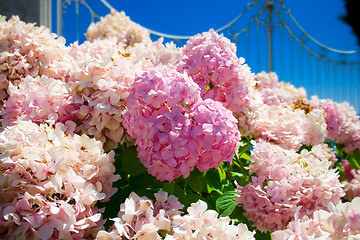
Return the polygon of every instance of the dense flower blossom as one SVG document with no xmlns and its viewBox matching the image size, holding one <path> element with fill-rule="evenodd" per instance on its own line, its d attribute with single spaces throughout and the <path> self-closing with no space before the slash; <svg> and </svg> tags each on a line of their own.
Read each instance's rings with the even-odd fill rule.
<svg viewBox="0 0 360 240">
<path fill-rule="evenodd" d="M 136 138 L 137 149 L 140 160 L 152 175 L 156 176 L 160 180 L 166 180 L 170 181 L 182 175 L 186 178 L 196 165 L 201 172 L 213 167 L 218 167 L 222 161 L 231 161 L 233 153 L 240 138 L 236 125 L 236 120 L 229 111 L 224 108 L 221 103 L 208 99 L 202 102 L 198 85 L 184 73 L 180 73 L 168 67 L 146 71 L 142 76 L 137 78 L 131 88 L 127 104 L 128 108 L 124 115 L 124 125 L 132 137 Z"/>
<path fill-rule="evenodd" d="M 75 108 L 73 100 L 64 82 L 63 81 L 47 77 L 46 75 L 38 76 L 34 78 L 29 75 L 24 78 L 18 86 L 13 86 L 11 81 L 8 90 L 9 98 L 4 103 L 4 107 L 0 112 L 3 117 L 4 118 L 0 120 L 3 128 L 4 127 L 14 124 L 18 118 L 22 117 L 22 120 L 31 120 L 32 122 L 41 123 L 45 122 L 53 125 L 56 122 L 61 122 L 65 123 L 69 120 L 74 121 L 76 120 L 72 113 Z"/>
<path fill-rule="evenodd" d="M 15 85 L 16 85 L 25 77 L 29 75 L 33 77 L 45 75 L 54 78 L 62 78 L 62 74 L 64 73 L 64 68 L 68 62 L 67 57 L 68 48 L 65 45 L 65 39 L 53 33 L 50 33 L 50 30 L 44 26 L 38 27 L 31 23 L 26 23 L 19 20 L 19 17 L 15 16 L 11 17 L 7 22 L 4 16 L 0 16 L 0 96 L 0 100 L 3 100 L 7 98 L 7 89 L 10 81 Z"/>
<path fill-rule="evenodd" d="M 106 149 L 112 149 L 117 147 L 118 143 L 122 144 L 128 137 L 125 130 L 122 125 L 123 118 L 122 114 L 126 106 L 126 100 L 129 95 L 129 88 L 136 76 L 141 75 L 144 70 L 155 66 L 171 64 L 175 61 L 178 51 L 175 46 L 171 44 L 163 45 L 161 40 L 155 42 L 134 44 L 134 46 L 125 48 L 124 44 L 118 44 L 111 40 L 96 40 L 79 45 L 75 43 L 71 46 L 70 55 L 74 58 L 74 63 L 67 76 L 66 81 L 71 91 L 75 102 L 81 105 L 75 114 L 79 120 L 77 123 L 82 132 L 90 135 L 103 142 Z"/>
<path fill-rule="evenodd" d="M 95 23 L 91 23 L 86 33 L 86 36 L 89 41 L 93 41 L 95 39 L 113 39 L 119 43 L 123 43 L 127 46 L 142 42 L 151 42 L 150 35 L 146 29 L 130 20 L 130 18 L 123 12 L 118 12 L 113 8 L 110 13 L 104 17 L 101 18 L 99 22 Z"/>
<path fill-rule="evenodd" d="M 346 179 L 343 179 L 342 183 L 344 184 L 344 189 L 346 193 L 345 197 L 344 198 L 350 201 L 356 197 L 360 197 L 360 169 L 352 169 L 348 160 L 344 160 L 342 163 L 342 168 L 344 171 L 345 176 L 346 174 Z"/>
<path fill-rule="evenodd" d="M 316 145 L 322 143 L 326 139 L 327 133 L 327 127 L 324 116 L 323 110 L 319 108 L 312 109 L 310 103 L 305 103 L 304 100 L 294 102 L 284 103 L 277 105 L 269 105 L 265 104 L 255 109 L 251 114 L 251 128 L 256 139 L 259 138 L 275 143 L 284 148 L 298 150 L 303 145 Z"/>
<path fill-rule="evenodd" d="M 179 210 L 183 208 L 183 206 L 174 195 L 169 196 L 165 191 L 160 191 L 154 195 L 156 199 L 155 203 L 151 200 L 145 197 L 139 197 L 136 193 L 132 192 L 128 198 L 120 206 L 120 210 L 118 214 L 118 217 L 111 219 L 115 224 L 110 228 L 109 232 L 103 231 L 99 231 L 96 238 L 97 240 L 118 239 L 162 239 L 158 231 L 165 231 L 170 232 L 173 218 L 181 213 Z"/>
<path fill-rule="evenodd" d="M 248 105 L 243 107 L 242 111 L 240 112 L 233 113 L 233 114 L 238 121 L 238 128 L 241 134 L 241 136 L 247 136 L 251 138 L 255 137 L 254 132 L 254 126 L 256 119 L 257 110 L 261 108 L 264 104 L 260 92 L 256 91 L 256 89 L 254 88 L 250 88 L 249 91 L 249 98 L 250 100 Z"/>
<path fill-rule="evenodd" d="M 182 48 L 179 60 L 175 65 L 178 71 L 185 72 L 200 86 L 202 98 L 206 99 L 209 98 L 223 103 L 225 107 L 233 112 L 241 112 L 249 103 L 249 88 L 255 87 L 254 75 L 247 64 L 244 64 L 245 60 L 236 56 L 236 46 L 228 39 L 212 30 L 194 36 L 189 39 L 186 45 Z"/>
<path fill-rule="evenodd" d="M 360 122 L 359 117 L 356 112 L 354 108 L 347 103 L 349 102 L 337 103 L 329 99 L 321 101 L 321 107 L 325 112 L 325 118 L 327 126 L 328 132 L 328 139 L 332 140 L 339 144 L 344 145 L 342 150 L 349 153 L 354 151 L 360 147 Z"/>
<path fill-rule="evenodd" d="M 96 201 L 107 201 L 117 190 L 111 186 L 113 182 L 119 179 L 114 173 L 115 169 L 113 165 L 114 151 L 104 155 L 101 143 L 84 135 L 70 135 L 63 132 L 65 125 L 57 124 L 55 128 L 43 124 L 37 125 L 29 121 L 18 120 L 16 125 L 5 128 L 0 134 L 0 159 L 1 169 L 0 182 L 1 186 L 0 191 L 1 197 L 0 204 L 0 235 L 8 239 L 32 239 L 85 238 L 96 233 L 102 227 L 101 212 L 95 206 Z"/>
<path fill-rule="evenodd" d="M 187 210 L 188 214 L 182 216 L 178 215 L 174 216 L 173 223 L 173 234 L 167 235 L 166 240 L 183 239 L 187 239 L 192 240 L 199 239 L 203 240 L 210 239 L 223 240 L 240 239 L 249 240 L 254 239 L 255 231 L 249 231 L 246 225 L 241 223 L 236 225 L 231 222 L 229 217 L 222 217 L 218 218 L 218 213 L 213 210 L 207 210 L 207 204 L 203 201 L 199 200 L 195 203 L 192 203 L 190 207 Z"/>
<path fill-rule="evenodd" d="M 218 218 L 218 213 L 213 210 L 207 210 L 207 204 L 201 200 L 192 204 L 187 210 L 188 214 L 182 216 L 179 210 L 183 207 L 173 195 L 168 196 L 166 192 L 161 191 L 154 195 L 157 197 L 155 203 L 145 197 L 140 197 L 133 192 L 121 205 L 117 218 L 113 218 L 114 223 L 109 232 L 101 231 L 97 234 L 97 240 L 118 239 L 164 239 L 164 234 L 166 240 L 181 239 L 199 239 L 203 240 L 208 239 L 226 240 L 235 239 L 254 239 L 255 231 L 250 232 L 245 224 L 240 224 L 236 225 L 230 221 L 230 217 L 222 217 Z"/>
<path fill-rule="evenodd" d="M 162 181 L 172 181 L 181 176 L 187 178 L 194 167 L 203 172 L 217 167 L 224 161 L 230 162 L 241 136 L 253 138 L 249 170 L 252 180 L 248 185 L 237 187 L 236 200 L 257 229 L 264 232 L 274 231 L 273 239 L 360 239 L 360 169 L 351 169 L 346 159 L 342 166 L 347 179 L 341 179 L 333 167 L 338 158 L 325 140 L 335 141 L 338 150 L 351 154 L 360 149 L 360 120 L 354 108 L 347 103 L 339 103 L 314 97 L 308 101 L 304 88 L 297 88 L 291 84 L 280 82 L 276 73 L 261 72 L 254 75 L 243 58 L 236 57 L 236 47 L 230 40 L 212 30 L 192 37 L 184 47 L 178 48 L 172 43 L 163 44 L 163 39 L 152 42 L 146 29 L 133 22 L 124 13 L 113 10 L 109 15 L 90 26 L 86 35 L 88 40 L 81 44 L 76 42 L 67 47 L 63 38 L 49 32 L 47 28 L 24 23 L 16 16 L 7 20 L 0 15 L 0 112 L 1 116 L 0 149 L 0 237 L 7 239 L 151 239 L 254 239 L 255 232 L 250 232 L 245 224 L 234 225 L 229 217 L 219 217 L 216 211 L 207 209 L 207 204 L 200 200 L 189 207 L 185 216 L 179 211 L 183 206 L 176 197 L 161 191 L 155 194 L 155 201 L 132 193 L 120 206 L 120 210 L 109 232 L 103 231 L 105 221 L 101 218 L 104 210 L 96 207 L 97 201 L 108 201 L 117 190 L 111 185 L 120 177 L 114 174 L 114 150 L 105 155 L 102 149 L 111 150 L 124 143 L 137 144 L 138 157 L 149 173 Z M 339 203 L 342 197 L 352 203 Z"/>
<path fill-rule="evenodd" d="M 253 120 L 253 130 L 255 138 L 260 138 L 275 143 L 284 148 L 289 149 L 299 149 L 302 144 L 305 140 L 304 135 L 304 131 L 302 127 L 305 117 L 304 111 L 298 110 L 294 110 L 286 104 L 280 105 L 264 105 L 256 109 L 252 116 Z"/>
<path fill-rule="evenodd" d="M 355 169 L 351 172 L 353 172 L 353 179 L 352 179 L 348 181 L 342 181 L 342 182 L 344 185 L 344 190 L 346 193 L 345 199 L 350 200 L 354 199 L 356 197 L 360 197 L 360 171 L 359 169 L 355 170 Z"/>
<path fill-rule="evenodd" d="M 326 209 L 329 202 L 337 204 L 344 195 L 337 173 L 335 169 L 329 169 L 332 163 L 326 159 L 317 158 L 312 152 L 304 150 L 299 154 L 292 150 L 287 150 L 282 148 L 277 145 L 266 142 L 261 139 L 253 143 L 254 148 L 251 154 L 250 174 L 254 174 L 257 176 L 252 177 L 252 183 L 244 186 L 238 186 L 238 190 L 237 202 L 245 209 L 245 214 L 254 224 L 260 231 L 267 232 L 285 228 L 289 222 L 293 220 L 297 207 L 301 207 L 299 213 L 299 218 L 305 215 L 312 216 L 313 212 L 322 209 Z"/>
<path fill-rule="evenodd" d="M 210 99 L 207 99 L 202 102 L 197 103 L 191 108 L 190 117 L 192 120 L 192 128 L 190 132 L 192 138 L 188 143 L 192 155 L 199 155 L 199 158 L 195 166 L 201 171 L 206 171 L 212 168 L 216 168 L 224 161 L 228 161 L 231 163 L 233 154 L 238 142 L 240 139 L 240 135 L 237 129 L 236 120 L 229 111 L 222 106 L 220 102 L 214 101 Z"/>
<path fill-rule="evenodd" d="M 104 144 L 106 149 L 115 149 L 118 143 L 123 143 L 125 139 L 125 132 L 122 126 L 122 110 L 125 109 L 124 100 L 128 95 L 128 86 L 136 75 L 142 71 L 140 67 L 126 60 L 126 57 L 122 56 L 123 45 L 117 44 L 113 41 L 109 40 L 96 40 L 93 42 L 85 42 L 79 46 L 77 43 L 71 45 L 70 56 L 73 58 L 74 62 L 66 78 L 66 82 L 70 90 L 75 103 L 80 104 L 74 113 L 79 120 L 75 122 L 81 132 L 93 136 Z M 117 64 L 115 65 L 115 57 Z"/>
<path fill-rule="evenodd" d="M 191 155 L 187 142 L 190 140 L 191 120 L 189 117 L 189 107 L 195 103 L 201 101 L 198 86 L 185 74 L 181 74 L 170 68 L 161 68 L 144 72 L 142 76 L 137 78 L 131 88 L 127 104 L 128 108 L 124 114 L 124 125 L 131 136 L 135 138 L 138 146 L 139 157 L 144 166 L 148 168 L 150 173 L 162 180 L 171 180 L 182 175 L 187 177 L 189 173 L 194 167 L 196 163 L 195 155 Z"/>
<path fill-rule="evenodd" d="M 292 85 L 288 83 L 280 82 L 278 80 L 278 75 L 274 72 L 269 73 L 262 71 L 255 76 L 256 81 L 256 85 L 255 87 L 257 91 L 261 93 L 264 104 L 271 105 L 278 105 L 285 102 L 293 102 L 300 99 L 306 99 L 306 92 L 304 88 L 300 87 L 301 88 L 296 88 Z"/>
<path fill-rule="evenodd" d="M 323 239 L 358 239 L 360 236 L 360 197 L 357 197 L 350 202 L 340 203 L 335 206 L 333 203 L 329 203 L 328 209 L 315 211 L 312 218 L 307 216 L 301 217 L 296 214 L 295 220 L 289 223 L 286 229 L 276 231 L 272 233 L 272 239 L 277 240 L 287 239 L 286 240 L 314 239 L 318 240 Z"/>
<path fill-rule="evenodd" d="M 338 160 L 335 153 L 335 150 L 326 143 L 320 143 L 322 144 L 313 145 L 311 151 L 314 156 L 319 159 L 324 160 L 326 159 L 327 160 L 333 163 L 333 164 L 337 162 Z"/>
</svg>

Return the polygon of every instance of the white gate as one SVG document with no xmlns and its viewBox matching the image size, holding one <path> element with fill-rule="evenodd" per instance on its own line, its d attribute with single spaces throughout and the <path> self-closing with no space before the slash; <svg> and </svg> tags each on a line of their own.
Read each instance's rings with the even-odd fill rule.
<svg viewBox="0 0 360 240">
<path fill-rule="evenodd" d="M 251 68 L 253 72 L 268 71 L 273 71 L 277 73 L 280 80 L 291 83 L 298 87 L 303 86 L 307 91 L 308 96 L 317 95 L 321 99 L 330 98 L 338 102 L 348 101 L 360 113 L 360 54 L 359 50 L 349 51 L 343 51 L 331 48 L 319 42 L 304 30 L 286 6 L 282 0 L 255 0 L 245 6 L 235 19 L 215 31 L 222 33 L 236 44 L 238 49 L 238 56 L 244 57 Z M 63 36 L 71 42 L 77 40 L 81 42 L 85 40 L 84 34 L 90 23 L 109 13 L 110 9 L 114 8 L 118 11 L 122 11 L 120 7 L 115 7 L 105 0 L 57 0 L 57 33 Z M 185 44 L 189 36 L 176 36 L 149 30 L 153 39 L 163 36 L 166 41 L 172 41 L 179 45 Z M 266 41 L 261 40 L 265 37 Z"/>
</svg>

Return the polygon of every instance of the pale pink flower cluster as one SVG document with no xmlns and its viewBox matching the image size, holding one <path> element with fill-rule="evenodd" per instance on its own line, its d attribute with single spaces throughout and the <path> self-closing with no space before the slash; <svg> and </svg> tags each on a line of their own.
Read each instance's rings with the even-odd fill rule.
<svg viewBox="0 0 360 240">
<path fill-rule="evenodd" d="M 86 37 L 89 41 L 93 41 L 95 39 L 114 39 L 116 42 L 125 44 L 127 46 L 134 45 L 135 43 L 146 42 L 151 42 L 150 35 L 148 31 L 143 27 L 130 20 L 130 18 L 123 12 L 118 12 L 113 8 L 110 13 L 104 17 L 101 17 L 100 21 L 96 23 L 91 23 L 86 33 Z"/>
<path fill-rule="evenodd" d="M 132 137 L 136 138 L 138 156 L 143 164 L 148 169 L 149 173 L 157 177 L 157 179 L 171 181 L 180 176 L 187 178 L 196 165 L 200 171 L 206 171 L 210 168 L 217 167 L 224 161 L 232 161 L 232 156 L 240 137 L 236 124 L 236 119 L 232 116 L 231 112 L 223 107 L 221 103 L 208 99 L 202 101 L 198 85 L 185 73 L 180 73 L 169 67 L 163 67 L 145 71 L 143 75 L 137 78 L 131 88 L 127 103 L 128 108 L 124 114 L 124 125 Z"/>
<path fill-rule="evenodd" d="M 278 81 L 278 76 L 274 73 L 259 72 L 255 77 L 255 86 L 249 88 L 248 96 L 250 103 L 243 108 L 242 112 L 233 114 L 238 120 L 238 126 L 242 135 L 263 139 L 277 144 L 286 149 L 298 149 L 303 145 L 315 145 L 324 142 L 327 136 L 327 128 L 323 111 L 320 107 L 319 100 L 315 97 L 307 101 L 305 89 L 301 88 L 297 89 L 293 85 Z"/>
<path fill-rule="evenodd" d="M 152 42 L 143 42 L 135 44 L 131 47 L 127 47 L 124 55 L 127 55 L 129 59 L 134 65 L 139 64 L 141 65 L 143 69 L 146 69 L 161 65 L 169 65 L 173 64 L 177 61 L 180 54 L 180 48 L 177 48 L 175 44 L 171 42 L 163 44 L 163 38 L 161 38 L 156 41 Z"/>
<path fill-rule="evenodd" d="M 4 117 L 0 120 L 3 128 L 4 127 L 15 124 L 18 118 L 22 117 L 22 120 L 30 120 L 36 123 L 41 123 L 45 122 L 53 125 L 56 122 L 65 122 L 69 120 L 74 121 L 72 112 L 73 112 L 75 106 L 72 98 L 64 82 L 59 80 L 48 77 L 46 75 L 38 76 L 34 78 L 29 75 L 28 74 L 16 87 L 10 82 L 8 90 L 9 97 L 4 103 L 4 107 L 0 112 L 0 114 Z"/>
<path fill-rule="evenodd" d="M 164 240 L 185 239 L 193 240 L 197 239 L 206 240 L 206 239 L 227 240 L 233 240 L 237 239 L 248 240 L 254 240 L 255 231 L 251 232 L 246 225 L 241 223 L 237 225 L 231 222 L 229 217 L 218 217 L 218 213 L 213 210 L 207 210 L 207 203 L 199 199 L 196 203 L 192 203 L 190 207 L 187 210 L 188 214 L 182 216 L 178 215 L 173 217 L 173 222 L 172 226 L 173 234 L 168 234 Z"/>
<path fill-rule="evenodd" d="M 73 131 L 77 133 L 85 133 L 101 141 L 107 150 L 116 148 L 118 143 L 123 144 L 126 138 L 126 132 L 122 125 L 122 111 L 126 108 L 125 101 L 129 94 L 128 88 L 136 76 L 141 74 L 145 69 L 160 65 L 172 64 L 176 61 L 179 50 L 173 43 L 162 45 L 162 38 L 155 42 L 145 41 L 128 46 L 110 39 L 87 41 L 80 45 L 75 43 L 69 47 L 65 47 L 65 39 L 49 33 L 49 29 L 43 27 L 36 27 L 32 24 L 27 24 L 14 17 L 7 21 L 1 16 L 0 59 L 0 82 L 1 100 L 6 100 L 8 96 L 7 92 L 9 81 L 12 82 L 11 91 L 13 96 L 2 113 L 6 117 L 3 121 L 5 126 L 15 121 L 19 114 L 26 115 L 24 119 L 30 119 L 36 122 L 63 122 Z M 29 82 L 38 82 L 38 76 L 45 85 L 44 79 L 48 79 L 48 87 L 42 84 L 38 86 L 34 83 L 30 84 Z M 18 87 L 17 84 L 28 76 L 26 83 Z M 124 26 L 131 22 L 123 22 Z M 136 33 L 129 30 L 128 34 Z M 58 80 L 63 80 L 65 84 L 59 82 Z M 38 94 L 41 89 L 45 91 Z M 49 96 L 44 96 L 45 92 Z"/>
<path fill-rule="evenodd" d="M 117 147 L 118 143 L 123 143 L 125 140 L 125 131 L 121 124 L 123 119 L 121 110 L 125 109 L 124 99 L 128 96 L 128 87 L 137 73 L 141 73 L 142 69 L 129 61 L 122 54 L 124 53 L 123 46 L 110 40 L 96 40 L 93 42 L 85 42 L 79 46 L 77 43 L 71 45 L 70 56 L 75 60 L 66 78 L 66 83 L 70 90 L 75 103 L 79 106 L 73 114 L 79 119 L 76 123 L 80 131 L 94 137 L 102 142 L 106 149 L 112 149 Z"/>
<path fill-rule="evenodd" d="M 350 164 L 348 160 L 344 160 L 342 163 L 342 168 L 344 171 L 345 176 L 346 174 L 347 179 L 343 179 L 342 183 L 344 184 L 344 189 L 346 193 L 345 199 L 350 201 L 356 197 L 360 197 L 360 169 L 351 169 Z"/>
<path fill-rule="evenodd" d="M 333 203 L 329 203 L 328 209 L 315 211 L 312 217 L 305 216 L 301 217 L 296 214 L 294 221 L 290 222 L 286 229 L 273 232 L 272 237 L 273 240 L 295 240 L 310 239 L 323 240 L 331 239 L 335 240 L 340 239 L 360 239 L 360 197 L 358 197 L 349 202 L 340 203 L 335 206 Z"/>
<path fill-rule="evenodd" d="M 207 210 L 207 204 L 201 200 L 192 204 L 187 210 L 188 214 L 182 216 L 180 211 L 183 207 L 173 195 L 168 196 L 166 192 L 160 191 L 155 194 L 156 202 L 154 203 L 146 197 L 140 197 L 133 192 L 121 205 L 117 218 L 112 219 L 114 223 L 109 232 L 101 231 L 97 234 L 97 240 L 118 239 L 136 239 L 140 240 L 149 239 L 164 239 L 168 240 L 179 239 L 199 239 L 203 240 L 210 239 L 226 240 L 235 239 L 254 240 L 255 231 L 250 232 L 245 224 L 241 224 L 235 225 L 231 222 L 229 217 L 222 217 L 218 218 L 218 213 L 213 210 Z"/>
<path fill-rule="evenodd" d="M 350 200 L 354 199 L 356 197 L 360 197 L 360 170 L 358 169 L 353 169 L 353 177 L 351 180 L 347 181 L 342 181 L 342 183 L 344 186 L 344 190 L 346 193 L 345 199 Z"/>
<path fill-rule="evenodd" d="M 160 191 L 154 195 L 156 199 L 155 203 L 151 200 L 145 197 L 139 197 L 136 193 L 132 192 L 128 198 L 120 206 L 120 210 L 118 214 L 118 217 L 111 219 L 115 224 L 110 228 L 109 232 L 103 231 L 99 231 L 96 238 L 97 240 L 120 239 L 159 239 L 163 239 L 158 232 L 163 231 L 170 232 L 171 230 L 173 217 L 182 213 L 178 210 L 183 208 L 183 206 L 174 195 L 168 196 L 167 192 Z"/>
<path fill-rule="evenodd" d="M 280 146 L 287 149 L 293 149 L 298 150 L 303 145 L 316 145 L 324 142 L 327 136 L 327 126 L 324 117 L 324 112 L 320 109 L 311 109 L 309 113 L 300 108 L 297 108 L 296 104 L 283 103 L 278 105 L 269 105 L 265 104 L 251 112 L 252 125 L 252 129 L 254 137 L 263 139 L 279 145 Z"/>
<path fill-rule="evenodd" d="M 88 238 L 102 228 L 101 211 L 95 207 L 96 201 L 107 201 L 117 190 L 111 186 L 113 182 L 118 180 L 120 176 L 114 175 L 115 169 L 113 164 L 114 158 L 114 151 L 107 154 L 103 153 L 101 143 L 84 135 L 72 135 L 64 133 L 65 125 L 57 124 L 54 128 L 44 124 L 38 125 L 29 121 L 18 120 L 17 124 L 6 128 L 0 133 L 0 161 L 1 165 L 0 186 L 1 203 L 0 210 L 0 222 L 2 226 L 0 230 L 0 235 L 8 239 L 55 239 Z"/>
<path fill-rule="evenodd" d="M 10 81 L 16 86 L 25 77 L 29 75 L 33 77 L 45 75 L 54 78 L 61 78 L 63 73 L 63 62 L 67 63 L 67 55 L 68 49 L 65 45 L 65 39 L 52 33 L 44 26 L 38 27 L 33 24 L 20 21 L 17 16 L 13 16 L 7 22 L 4 16 L 0 16 L 0 96 L 1 101 L 7 98 L 7 89 Z"/>
<path fill-rule="evenodd" d="M 111 40 L 95 40 L 92 42 L 85 42 L 81 45 L 75 44 L 71 45 L 70 56 L 74 58 L 74 63 L 70 70 L 66 80 L 74 98 L 74 102 L 81 105 L 75 114 L 78 119 L 77 123 L 81 131 L 90 135 L 103 142 L 106 149 L 113 149 L 117 147 L 118 143 L 122 144 L 126 139 L 131 140 L 126 134 L 126 132 L 122 125 L 123 118 L 122 113 L 126 106 L 126 100 L 129 95 L 129 87 L 133 82 L 136 76 L 141 75 L 144 70 L 150 68 L 161 65 L 166 65 L 175 62 L 178 51 L 175 46 L 171 44 L 163 45 L 161 40 L 149 43 L 138 43 L 126 48 L 123 44 L 118 44 Z"/>
<path fill-rule="evenodd" d="M 327 127 L 324 115 L 324 111 L 320 108 L 319 100 L 315 97 L 307 101 L 305 89 L 301 88 L 297 89 L 292 85 L 278 81 L 278 76 L 274 73 L 259 72 L 256 77 L 255 93 L 258 95 L 250 94 L 262 99 L 258 104 L 252 104 L 246 118 L 249 128 L 249 135 L 255 138 L 260 138 L 277 144 L 284 148 L 297 150 L 303 145 L 316 145 L 322 143 L 327 137 Z"/>
<path fill-rule="evenodd" d="M 238 127 L 240 132 L 242 136 L 247 136 L 253 138 L 254 136 L 254 128 L 256 112 L 259 109 L 264 105 L 260 92 L 258 90 L 257 92 L 255 88 L 249 88 L 249 98 L 250 100 L 248 105 L 243 108 L 241 112 L 232 113 L 236 118 L 238 121 Z"/>
<path fill-rule="evenodd" d="M 255 83 L 254 79 L 254 75 L 247 64 L 244 64 L 245 60 L 236 56 L 236 46 L 227 38 L 211 29 L 207 32 L 196 35 L 190 38 L 185 46 L 181 50 L 181 54 L 179 60 L 175 65 L 176 69 L 181 72 L 185 72 L 200 86 L 202 99 L 209 98 L 220 102 L 228 109 L 235 113 L 240 112 L 249 105 L 250 100 L 249 95 L 249 89 L 254 87 Z"/>
<path fill-rule="evenodd" d="M 355 151 L 356 149 L 360 150 L 360 124 L 359 117 L 356 112 L 352 105 L 351 107 L 348 102 L 338 103 L 334 102 L 329 99 L 321 101 L 321 107 L 325 112 L 325 118 L 327 126 L 328 132 L 328 139 L 334 141 L 339 144 L 344 145 L 342 150 L 348 153 Z"/>
<path fill-rule="evenodd" d="M 299 218 L 305 215 L 312 216 L 313 212 L 322 209 L 326 209 L 327 205 L 331 202 L 335 204 L 339 203 L 341 197 L 345 195 L 338 177 L 336 170 L 330 168 L 333 163 L 325 159 L 319 158 L 311 152 L 304 150 L 299 154 L 292 150 L 287 150 L 282 148 L 277 145 L 269 143 L 259 139 L 257 142 L 253 141 L 253 149 L 251 155 L 250 174 L 256 174 L 252 178 L 252 183 L 242 186 L 237 187 L 238 194 L 236 198 L 237 202 L 242 206 L 245 211 L 245 215 L 249 218 L 260 231 L 266 232 L 269 230 L 273 231 L 285 228 L 289 222 L 293 220 L 297 207 L 301 206 L 299 213 Z"/>
<path fill-rule="evenodd" d="M 285 102 L 291 103 L 297 100 L 306 99 L 307 97 L 305 89 L 301 87 L 300 88 L 296 88 L 292 85 L 288 83 L 280 82 L 278 81 L 278 77 L 276 73 L 272 72 L 269 73 L 262 71 L 255 76 L 256 82 L 256 87 L 255 85 L 256 90 L 260 92 L 263 100 L 264 104 L 271 105 L 277 105 L 281 104 Z"/>
<path fill-rule="evenodd" d="M 332 162 L 332 164 L 336 163 L 338 160 L 334 149 L 327 144 L 325 143 L 320 143 L 322 144 L 314 145 L 313 144 L 311 151 L 313 155 L 317 158 L 322 159 L 320 160 L 325 160 L 325 159 L 331 162 Z"/>
</svg>

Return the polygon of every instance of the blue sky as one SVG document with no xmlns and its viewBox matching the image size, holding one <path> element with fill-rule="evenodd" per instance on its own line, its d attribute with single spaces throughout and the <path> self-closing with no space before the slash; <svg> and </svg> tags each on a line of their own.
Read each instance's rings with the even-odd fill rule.
<svg viewBox="0 0 360 240">
<path fill-rule="evenodd" d="M 169 34 L 191 36 L 201 32 L 209 30 L 211 28 L 218 29 L 233 20 L 244 8 L 251 1 L 237 0 L 209 0 L 207 1 L 185 0 L 175 2 L 162 0 L 152 1 L 148 1 L 144 0 L 140 1 L 107 0 L 107 2 L 119 11 L 124 11 L 134 21 L 147 28 L 157 31 Z M 303 27 L 307 31 L 319 41 L 331 47 L 346 50 L 353 50 L 359 48 L 356 44 L 356 38 L 351 32 L 350 26 L 340 20 L 340 16 L 346 14 L 345 8 L 343 0 L 304 0 L 300 1 L 296 0 L 284 0 L 286 6 L 292 13 Z M 87 0 L 88 4 L 100 15 L 106 15 L 109 9 L 99 0 Z M 68 8 L 68 13 L 75 9 L 75 1 Z M 86 23 L 88 19 L 81 19 L 83 27 L 86 27 Z M 81 5 L 79 10 L 83 9 L 85 13 L 86 11 Z M 55 0 L 53 6 L 56 7 Z M 74 19 L 70 20 L 74 23 Z"/>
<path fill-rule="evenodd" d="M 124 11 L 132 20 L 147 28 L 161 33 L 184 36 L 191 36 L 206 31 L 211 28 L 218 29 L 229 23 L 241 13 L 251 1 L 237 0 L 206 1 L 184 0 L 175 2 L 162 0 L 152 1 L 133 1 L 107 0 L 108 4 L 120 11 Z M 360 64 L 356 64 L 349 68 L 342 68 L 341 64 L 329 64 L 318 62 L 318 58 L 304 50 L 298 50 L 295 39 L 289 44 L 290 34 L 280 33 L 280 28 L 275 28 L 273 42 L 273 71 L 277 72 L 282 81 L 293 83 L 296 87 L 305 86 L 309 96 L 317 95 L 321 98 L 331 98 L 338 102 L 349 101 L 360 112 L 359 102 L 360 98 L 359 90 L 360 74 L 359 70 Z M 352 32 L 351 27 L 339 19 L 346 13 L 344 0 L 284 0 L 286 9 L 280 8 L 289 27 L 316 53 L 338 61 L 349 60 L 359 62 L 360 54 L 352 54 L 350 58 L 326 53 L 304 37 L 287 13 L 288 10 L 305 31 L 317 41 L 330 48 L 349 51 L 359 49 L 356 36 Z M 249 25 L 249 35 L 242 34 L 238 39 L 238 57 L 245 57 L 246 61 L 255 73 L 264 70 L 268 70 L 267 63 L 267 38 L 264 26 L 255 36 L 256 23 L 249 24 L 250 20 L 263 5 L 258 4 L 252 9 L 246 11 L 244 15 L 236 22 L 238 31 Z M 76 17 L 76 4 L 74 0 L 67 8 L 64 17 L 64 23 L 63 34 L 69 44 L 78 39 L 80 43 L 85 40 L 84 34 L 90 22 L 91 16 L 85 5 L 79 4 L 80 16 Z M 99 15 L 104 17 L 110 10 L 101 2 L 106 0 L 87 0 L 88 5 Z M 258 19 L 265 20 L 266 15 L 262 14 Z M 280 19 L 273 14 L 273 17 L 277 23 Z M 54 24 L 53 31 L 57 32 Z M 278 6 L 278 1 L 274 2 Z"/>
</svg>

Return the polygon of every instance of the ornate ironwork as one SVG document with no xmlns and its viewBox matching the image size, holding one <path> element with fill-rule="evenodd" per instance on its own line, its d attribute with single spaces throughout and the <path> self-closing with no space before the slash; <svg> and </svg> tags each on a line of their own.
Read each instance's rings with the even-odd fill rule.
<svg viewBox="0 0 360 240">
<path fill-rule="evenodd" d="M 238 46 L 238 55 L 244 57 L 254 72 L 259 72 L 264 70 L 277 72 L 280 80 L 293 83 L 297 87 L 303 86 L 307 91 L 309 96 L 317 95 L 321 98 L 331 98 L 338 102 L 347 101 L 354 106 L 356 110 L 360 113 L 360 54 L 359 50 L 349 51 L 343 51 L 329 47 L 318 41 L 307 32 L 302 27 L 282 0 L 254 0 L 245 6 L 243 10 L 230 22 L 215 30 L 232 40 Z M 62 17 L 67 6 L 74 2 L 76 3 L 76 14 L 79 14 L 79 4 L 83 5 L 90 13 L 89 24 L 109 12 L 101 14 L 91 7 L 87 0 L 58 0 L 58 7 L 62 7 L 58 12 L 58 33 L 62 35 Z M 152 37 L 156 38 L 163 37 L 165 41 L 171 41 L 182 46 L 191 36 L 172 35 L 148 29 Z M 121 10 L 112 6 L 107 0 L 98 0 L 97 4 L 101 4 L 108 10 L 112 9 Z"/>
</svg>

